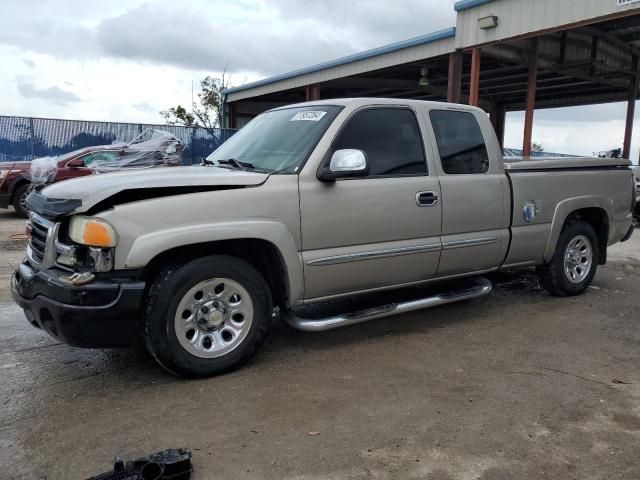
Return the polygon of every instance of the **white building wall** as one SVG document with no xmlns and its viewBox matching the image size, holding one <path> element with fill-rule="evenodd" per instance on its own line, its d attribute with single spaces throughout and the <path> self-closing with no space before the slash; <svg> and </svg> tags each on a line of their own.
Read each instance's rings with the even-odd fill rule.
<svg viewBox="0 0 640 480">
<path fill-rule="evenodd" d="M 489 3 L 458 12 L 457 16 L 455 48 L 465 48 L 477 45 L 506 39 L 577 23 L 586 23 L 599 17 L 605 17 L 619 15 L 640 14 L 640 3 L 630 3 L 618 7 L 619 0 L 496 0 Z M 485 30 L 479 29 L 478 19 L 490 15 L 497 15 L 499 24 L 497 28 Z"/>
</svg>

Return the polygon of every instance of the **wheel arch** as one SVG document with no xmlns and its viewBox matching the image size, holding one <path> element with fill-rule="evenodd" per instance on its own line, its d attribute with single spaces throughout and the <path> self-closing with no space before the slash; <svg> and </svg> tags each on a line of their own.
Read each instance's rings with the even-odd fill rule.
<svg viewBox="0 0 640 480">
<path fill-rule="evenodd" d="M 173 247 L 158 253 L 150 259 L 143 270 L 142 277 L 147 281 L 154 277 L 163 267 L 172 262 L 177 263 L 184 263 L 210 255 L 227 255 L 244 259 L 256 268 L 263 277 L 269 286 L 274 304 L 282 308 L 287 308 L 297 300 L 295 289 L 292 293 L 292 275 L 283 254 L 275 244 L 262 238 L 236 238 L 232 239 L 217 240 L 186 244 Z"/>
<path fill-rule="evenodd" d="M 30 184 L 31 183 L 28 179 L 23 176 L 20 176 L 14 180 L 11 186 L 11 190 L 10 192 L 11 194 L 9 202 L 12 203 L 14 200 L 15 193 L 21 186 Z"/>
<path fill-rule="evenodd" d="M 613 213 L 613 204 L 612 200 L 605 197 L 597 196 L 586 196 L 584 197 L 571 198 L 559 203 L 555 211 L 552 223 L 550 237 L 545 251 L 544 258 L 545 262 L 549 262 L 553 256 L 561 231 L 566 225 L 579 220 L 587 221 L 594 229 L 598 238 L 598 263 L 602 264 L 606 263 L 608 242 L 610 230 L 610 219 Z"/>
</svg>

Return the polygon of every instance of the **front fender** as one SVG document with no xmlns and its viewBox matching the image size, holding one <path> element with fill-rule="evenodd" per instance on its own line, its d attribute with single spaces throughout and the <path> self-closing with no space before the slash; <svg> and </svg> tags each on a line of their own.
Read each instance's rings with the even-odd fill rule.
<svg viewBox="0 0 640 480">
<path fill-rule="evenodd" d="M 145 266 L 156 256 L 171 249 L 201 243 L 225 240 L 244 239 L 256 239 L 268 241 L 276 247 L 284 260 L 290 288 L 290 299 L 293 304 L 303 297 L 303 275 L 302 262 L 293 237 L 287 227 L 282 223 L 266 220 L 247 220 L 243 221 L 222 222 L 174 227 L 159 230 L 138 236 L 134 241 L 125 258 L 125 268 L 140 268 Z"/>
<path fill-rule="evenodd" d="M 609 222 L 614 216 L 614 204 L 612 199 L 604 196 L 589 195 L 570 198 L 562 201 L 558 203 L 555 209 L 551 227 L 551 231 L 545 251 L 544 258 L 546 262 L 550 261 L 553 256 L 562 228 L 566 220 L 571 213 L 577 210 L 588 208 L 598 208 L 604 211 Z"/>
</svg>

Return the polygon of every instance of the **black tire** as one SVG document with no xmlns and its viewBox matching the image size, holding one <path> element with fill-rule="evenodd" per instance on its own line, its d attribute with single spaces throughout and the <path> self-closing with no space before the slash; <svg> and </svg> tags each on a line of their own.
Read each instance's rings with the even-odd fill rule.
<svg viewBox="0 0 640 480">
<path fill-rule="evenodd" d="M 18 215 L 24 218 L 28 218 L 28 211 L 24 204 L 24 200 L 29 193 L 30 188 L 31 184 L 27 183 L 19 186 L 14 192 L 13 197 L 12 204 L 15 210 Z"/>
<path fill-rule="evenodd" d="M 557 296 L 573 296 L 582 293 L 591 283 L 596 273 L 599 256 L 599 247 L 597 235 L 593 228 L 589 223 L 582 221 L 575 221 L 564 226 L 559 237 L 554 254 L 550 262 L 544 266 L 538 267 L 537 272 L 542 286 L 550 293 Z M 575 283 L 570 280 L 569 276 L 565 271 L 565 254 L 570 243 L 580 236 L 584 236 L 590 241 L 592 253 L 592 260 L 585 277 L 580 281 Z"/>
<path fill-rule="evenodd" d="M 148 290 L 143 318 L 143 335 L 146 348 L 160 365 L 173 374 L 187 378 L 201 378 L 225 373 L 237 369 L 248 361 L 256 352 L 265 340 L 272 322 L 272 301 L 269 288 L 265 280 L 251 264 L 240 258 L 220 255 L 215 255 L 194 260 L 184 265 L 176 265 L 167 267 L 158 274 Z M 174 323 L 180 303 L 194 286 L 213 278 L 226 278 L 238 283 L 249 293 L 253 307 L 253 316 L 245 337 L 229 352 L 216 358 L 202 358 L 193 354 L 183 347 L 178 339 Z"/>
</svg>

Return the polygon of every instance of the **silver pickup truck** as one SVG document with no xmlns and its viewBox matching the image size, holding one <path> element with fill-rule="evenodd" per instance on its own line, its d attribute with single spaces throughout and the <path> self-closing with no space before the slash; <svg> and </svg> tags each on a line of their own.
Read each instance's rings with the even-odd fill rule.
<svg viewBox="0 0 640 480">
<path fill-rule="evenodd" d="M 488 294 L 492 284 L 481 275 L 497 270 L 536 266 L 542 285 L 553 295 L 568 296 L 583 292 L 607 257 L 607 246 L 630 237 L 635 196 L 632 172 L 627 160 L 587 158 L 503 161 L 499 144 L 486 114 L 475 107 L 420 101 L 359 98 L 321 101 L 276 108 L 257 117 L 208 157 L 203 166 L 126 172 L 68 180 L 30 194 L 29 240 L 26 258 L 13 275 L 11 292 L 31 323 L 71 346 L 99 348 L 129 346 L 140 340 L 163 367 L 180 376 L 201 377 L 233 370 L 248 360 L 263 342 L 274 318 L 281 316 L 297 329 L 317 331 Z M 447 281 L 441 291 L 428 284 L 423 297 L 368 307 L 339 315 L 304 317 L 301 306 L 349 296 Z"/>
</svg>

